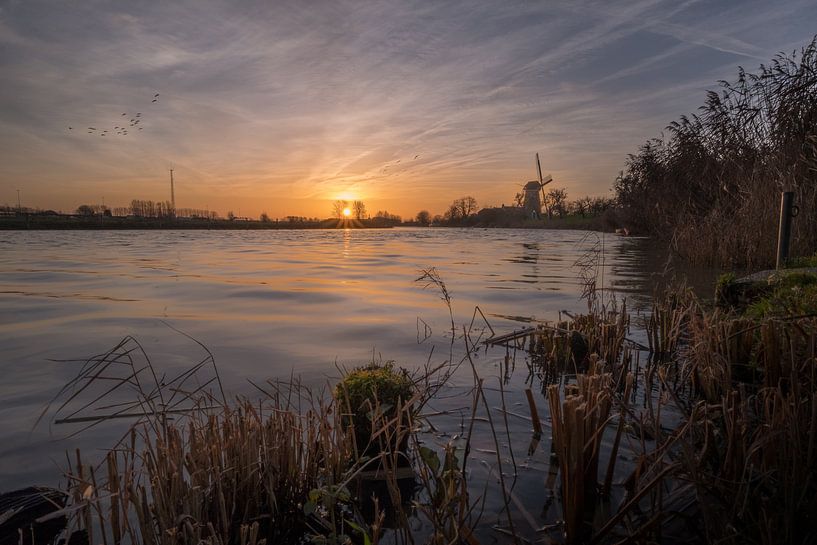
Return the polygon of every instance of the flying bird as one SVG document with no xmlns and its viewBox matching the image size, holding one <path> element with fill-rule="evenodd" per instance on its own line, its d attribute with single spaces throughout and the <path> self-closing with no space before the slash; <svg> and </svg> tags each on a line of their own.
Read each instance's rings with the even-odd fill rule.
<svg viewBox="0 0 817 545">
<path fill-rule="evenodd" d="M 416 160 L 416 159 L 420 157 L 420 155 L 415 155 L 414 159 Z"/>
<path fill-rule="evenodd" d="M 154 98 L 159 96 L 159 93 L 156 93 L 154 96 Z"/>
<path fill-rule="evenodd" d="M 69 130 L 73 130 L 73 128 L 69 126 L 68 128 Z"/>
</svg>

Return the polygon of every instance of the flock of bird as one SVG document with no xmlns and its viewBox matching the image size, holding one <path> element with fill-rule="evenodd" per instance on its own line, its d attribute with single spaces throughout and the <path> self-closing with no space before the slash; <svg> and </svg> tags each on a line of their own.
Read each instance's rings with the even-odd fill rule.
<svg viewBox="0 0 817 545">
<path fill-rule="evenodd" d="M 131 118 L 127 112 L 122 112 L 121 117 L 126 117 L 126 122 L 120 122 L 120 125 L 116 125 L 111 129 L 98 129 L 92 126 L 87 127 L 87 134 L 98 135 L 103 137 L 111 135 L 126 136 L 129 134 L 129 129 L 134 129 L 138 131 L 144 130 L 140 125 L 142 121 L 142 112 L 137 112 Z M 154 93 L 151 103 L 157 103 L 159 99 L 159 93 Z M 67 130 L 73 131 L 75 127 L 69 126 Z"/>
<path fill-rule="evenodd" d="M 400 159 L 395 162 L 384 167 L 380 170 L 379 174 L 386 174 L 389 170 L 392 167 L 396 167 L 396 165 L 400 164 L 402 160 L 403 159 Z M 420 154 L 414 156 L 413 160 L 420 158 Z M 390 176 L 394 174 L 392 174 L 387 174 L 387 176 Z"/>
</svg>

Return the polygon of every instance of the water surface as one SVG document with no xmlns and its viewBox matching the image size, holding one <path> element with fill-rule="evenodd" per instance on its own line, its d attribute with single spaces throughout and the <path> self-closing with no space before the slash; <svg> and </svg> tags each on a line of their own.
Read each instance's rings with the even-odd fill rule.
<svg viewBox="0 0 817 545">
<path fill-rule="evenodd" d="M 31 429 L 43 406 L 77 370 L 76 364 L 54 360 L 86 357 L 107 350 L 128 334 L 136 338 L 156 366 L 170 372 L 201 360 L 203 349 L 169 325 L 201 341 L 214 355 L 228 394 L 253 394 L 249 382 L 300 375 L 306 383 L 318 385 L 337 376 L 337 365 L 353 366 L 381 357 L 415 369 L 431 358 L 445 359 L 450 338 L 448 312 L 436 289 L 425 289 L 415 281 L 421 269 L 436 268 L 451 293 L 456 324 L 468 324 L 478 304 L 496 331 L 506 332 L 523 326 L 522 320 L 555 318 L 560 310 L 581 311 L 581 281 L 576 261 L 595 254 L 598 284 L 629 298 L 636 307 L 647 303 L 660 262 L 643 240 L 574 231 L 452 229 L 389 229 L 385 230 L 4 232 L 0 234 L 0 345 L 3 351 L 0 386 L 0 491 L 32 484 L 55 484 L 65 463 L 64 450 L 80 447 L 86 452 L 108 446 L 123 428 L 119 421 L 65 440 L 73 430 L 45 423 Z M 496 357 L 485 356 L 479 363 L 486 373 L 496 373 Z"/>
</svg>

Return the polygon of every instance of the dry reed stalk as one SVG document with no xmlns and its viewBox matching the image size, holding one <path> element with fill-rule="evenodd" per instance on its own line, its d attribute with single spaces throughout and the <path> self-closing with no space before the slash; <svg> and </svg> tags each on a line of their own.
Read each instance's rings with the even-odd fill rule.
<svg viewBox="0 0 817 545">
<path fill-rule="evenodd" d="M 525 392 L 527 399 L 531 416 L 534 432 L 538 436 L 542 435 L 542 430 L 541 423 L 533 394 L 530 388 L 526 388 Z"/>
<path fill-rule="evenodd" d="M 628 373 L 624 392 L 622 398 L 621 404 L 622 404 L 619 414 L 619 420 L 613 445 L 610 454 L 607 470 L 602 489 L 602 494 L 606 496 L 610 494 L 617 459 L 620 442 L 626 421 L 627 410 L 630 394 L 632 390 L 634 382 L 634 374 Z"/>
<path fill-rule="evenodd" d="M 607 424 L 612 399 L 610 374 L 597 372 L 600 365 L 593 365 L 590 374 L 577 376 L 576 394 L 566 394 L 564 401 L 560 401 L 558 385 L 548 387 L 548 393 L 553 429 L 553 446 L 560 466 L 562 485 L 562 502 L 566 533 L 568 542 L 578 542 L 586 533 L 583 529 L 583 523 L 590 510 L 597 485 L 599 448 L 602 434 Z"/>
</svg>

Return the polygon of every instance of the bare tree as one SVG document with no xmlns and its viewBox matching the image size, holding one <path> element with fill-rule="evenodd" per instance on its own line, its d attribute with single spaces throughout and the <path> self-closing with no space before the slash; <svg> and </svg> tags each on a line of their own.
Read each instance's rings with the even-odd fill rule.
<svg viewBox="0 0 817 545">
<path fill-rule="evenodd" d="M 426 210 L 422 210 L 416 214 L 416 221 L 421 225 L 426 226 L 430 224 L 431 220 L 430 213 Z"/>
<path fill-rule="evenodd" d="M 552 213 L 558 213 L 559 217 L 563 217 L 566 212 L 567 193 L 565 188 L 553 188 L 548 191 L 547 195 L 548 211 L 549 217 L 552 217 Z"/>
<path fill-rule="evenodd" d="M 264 223 L 269 223 L 270 221 L 269 215 L 265 212 L 262 212 L 260 216 L 260 221 Z"/>
<path fill-rule="evenodd" d="M 455 201 L 455 204 L 458 208 L 460 213 L 460 217 L 466 218 L 477 211 L 477 203 L 476 199 L 471 196 L 465 196 Z"/>
<path fill-rule="evenodd" d="M 348 207 L 348 202 L 345 200 L 336 200 L 332 206 L 332 216 L 339 219 L 343 219 L 345 216 L 344 212 Z"/>
<path fill-rule="evenodd" d="M 366 214 L 366 209 L 365 204 L 361 201 L 357 200 L 352 202 L 351 210 L 354 217 L 358 220 L 364 219 Z"/>
</svg>

